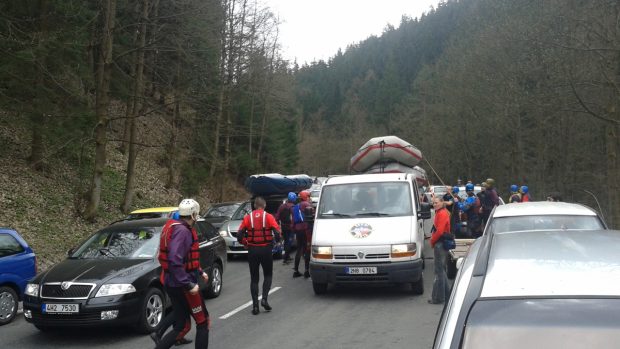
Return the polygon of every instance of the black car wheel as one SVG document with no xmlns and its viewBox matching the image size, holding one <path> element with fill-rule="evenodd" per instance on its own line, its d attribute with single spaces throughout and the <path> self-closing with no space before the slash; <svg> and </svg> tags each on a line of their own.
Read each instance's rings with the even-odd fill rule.
<svg viewBox="0 0 620 349">
<path fill-rule="evenodd" d="M 223 279 L 222 268 L 220 264 L 214 263 L 212 268 L 209 286 L 205 293 L 206 298 L 215 298 L 220 295 L 223 284 Z"/>
<path fill-rule="evenodd" d="M 149 288 L 147 291 L 143 300 L 143 304 L 141 310 L 141 315 L 139 324 L 137 326 L 137 330 L 142 333 L 149 333 L 155 331 L 160 324 L 164 315 L 165 305 L 163 292 L 157 288 Z"/>
<path fill-rule="evenodd" d="M 18 298 L 16 292 L 10 287 L 4 286 L 0 288 L 0 325 L 4 325 L 10 323 L 15 317 L 17 311 L 18 305 Z"/>
<path fill-rule="evenodd" d="M 313 282 L 313 289 L 315 294 L 319 295 L 324 294 L 327 292 L 328 284 L 326 283 L 321 283 Z"/>
<path fill-rule="evenodd" d="M 423 276 L 421 275 L 419 280 L 415 282 L 412 283 L 411 286 L 412 293 L 416 295 L 422 295 L 424 292 L 424 285 Z"/>
</svg>

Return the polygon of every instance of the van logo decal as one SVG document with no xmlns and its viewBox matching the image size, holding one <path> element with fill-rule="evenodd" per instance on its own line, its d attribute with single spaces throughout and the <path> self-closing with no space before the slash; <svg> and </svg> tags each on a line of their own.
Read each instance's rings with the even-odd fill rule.
<svg viewBox="0 0 620 349">
<path fill-rule="evenodd" d="M 364 257 L 364 253 L 362 252 L 358 252 L 358 255 L 359 259 L 363 259 Z"/>
<path fill-rule="evenodd" d="M 358 223 L 353 226 L 350 231 L 351 235 L 356 238 L 364 238 L 368 237 L 371 233 L 372 232 L 372 228 L 369 224 L 365 223 Z"/>
</svg>

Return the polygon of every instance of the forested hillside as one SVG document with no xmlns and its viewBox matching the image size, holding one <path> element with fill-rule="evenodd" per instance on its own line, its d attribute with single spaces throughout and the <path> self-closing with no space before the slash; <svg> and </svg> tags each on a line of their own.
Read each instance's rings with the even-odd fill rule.
<svg viewBox="0 0 620 349">
<path fill-rule="evenodd" d="M 25 0 L 0 2 L 0 224 L 19 228 L 45 259 L 54 260 L 85 235 L 138 207 L 173 204 L 184 195 L 196 197 L 203 203 L 248 197 L 239 187 L 248 174 L 264 172 L 323 174 L 348 173 L 348 160 L 369 137 L 394 134 L 420 147 L 428 161 L 422 163 L 436 184 L 454 182 L 458 177 L 478 182 L 493 176 L 504 196 L 511 184 L 528 185 L 535 199 L 543 199 L 550 191 L 561 191 L 565 200 L 582 202 L 598 209 L 597 197 L 607 222 L 620 228 L 620 125 L 620 5 L 617 1 L 463 0 L 445 2 L 419 18 L 404 18 L 397 27 L 387 26 L 382 35 L 353 44 L 328 60 L 301 66 L 281 58 L 277 17 L 258 0 Z"/>
<path fill-rule="evenodd" d="M 300 148 L 301 160 L 309 172 L 347 172 L 347 159 L 370 137 L 380 134 L 395 134 L 419 146 L 428 161 L 422 164 L 431 173 L 431 165 L 440 178 L 433 174 L 435 183 L 454 183 L 458 177 L 479 183 L 489 176 L 497 180 L 499 193 L 507 195 L 510 184 L 528 185 L 534 198 L 542 201 L 552 190 L 561 192 L 565 200 L 582 202 L 598 209 L 597 197 L 608 224 L 620 228 L 620 164 L 618 158 L 620 150 L 620 4 L 615 1 L 554 1 L 460 0 L 440 4 L 437 9 L 418 19 L 404 19 L 398 28 L 387 28 L 381 37 L 372 37 L 351 47 L 326 62 L 318 62 L 304 67 L 296 74 L 298 108 L 302 111 L 304 130 Z M 322 154 L 325 150 L 331 154 L 327 160 Z"/>
</svg>

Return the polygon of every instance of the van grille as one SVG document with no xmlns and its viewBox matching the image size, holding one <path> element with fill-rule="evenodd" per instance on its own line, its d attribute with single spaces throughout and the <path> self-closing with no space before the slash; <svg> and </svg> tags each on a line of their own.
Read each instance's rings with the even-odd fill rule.
<svg viewBox="0 0 620 349">
<path fill-rule="evenodd" d="M 390 257 L 391 256 L 387 253 L 384 253 L 380 254 L 369 254 L 364 257 L 367 259 L 386 259 Z"/>
<path fill-rule="evenodd" d="M 389 259 L 390 255 L 389 253 L 379 253 L 377 254 L 368 254 L 361 258 L 353 254 L 338 254 L 334 255 L 334 259 L 339 260 L 351 260 L 364 259 L 368 260 L 369 259 L 373 260 L 380 259 Z"/>
<path fill-rule="evenodd" d="M 336 254 L 338 255 L 334 255 L 334 259 L 347 260 L 353 259 L 357 259 L 359 258 L 355 255 L 351 254 Z"/>
</svg>

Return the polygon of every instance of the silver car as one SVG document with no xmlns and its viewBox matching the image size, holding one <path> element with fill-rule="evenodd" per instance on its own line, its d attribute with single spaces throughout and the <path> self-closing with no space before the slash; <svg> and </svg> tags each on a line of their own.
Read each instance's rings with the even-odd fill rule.
<svg viewBox="0 0 620 349">
<path fill-rule="evenodd" d="M 227 253 L 229 256 L 232 255 L 247 254 L 247 249 L 243 248 L 245 247 L 237 241 L 237 234 L 239 226 L 240 226 L 245 215 L 251 213 L 251 204 L 248 200 L 240 205 L 228 221 L 224 222 L 220 228 L 219 232 L 226 242 L 227 249 Z"/>
<path fill-rule="evenodd" d="M 614 348 L 620 340 L 620 316 L 616 315 L 620 302 L 620 255 L 617 250 L 620 245 L 620 232 L 608 230 L 596 212 L 585 206 L 565 203 L 535 202 L 500 206 L 496 208 L 483 236 L 475 241 L 461 265 L 450 296 L 439 323 L 433 348 L 570 348 Z"/>
</svg>

